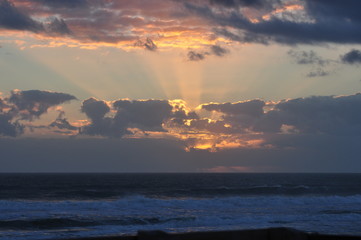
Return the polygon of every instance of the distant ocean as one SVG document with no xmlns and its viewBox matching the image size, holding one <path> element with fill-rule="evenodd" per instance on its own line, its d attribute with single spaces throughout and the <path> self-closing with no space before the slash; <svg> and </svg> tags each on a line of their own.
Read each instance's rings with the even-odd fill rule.
<svg viewBox="0 0 361 240">
<path fill-rule="evenodd" d="M 35 239 L 57 239 L 75 237 L 98 236 L 135 234 L 139 230 L 164 230 L 168 232 L 231 230 L 251 229 L 283 226 L 311 232 L 361 235 L 361 174 L 215 174 L 201 173 L 199 174 L 0 174 L 0 239 L 12 240 Z"/>
</svg>

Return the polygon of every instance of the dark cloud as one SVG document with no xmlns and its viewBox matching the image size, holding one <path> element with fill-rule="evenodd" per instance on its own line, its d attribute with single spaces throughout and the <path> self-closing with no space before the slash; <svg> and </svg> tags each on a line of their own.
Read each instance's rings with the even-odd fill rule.
<svg viewBox="0 0 361 240">
<path fill-rule="evenodd" d="M 49 7 L 56 8 L 78 8 L 82 7 L 83 8 L 89 5 L 87 0 L 32 0 L 32 2 L 36 2 L 40 3 Z"/>
<path fill-rule="evenodd" d="M 177 109 L 177 106 L 175 106 L 174 108 L 173 106 L 173 111 L 171 115 L 171 123 L 173 123 L 177 125 L 184 125 L 187 120 L 195 120 L 199 119 L 199 117 L 197 113 L 193 111 L 188 112 L 184 109 L 183 108 Z"/>
<path fill-rule="evenodd" d="M 87 116 L 91 121 L 91 123 L 81 128 L 81 134 L 94 135 L 106 136 L 115 137 L 120 137 L 125 134 L 129 134 L 130 132 L 126 130 L 125 126 L 118 126 L 113 117 L 105 117 L 106 114 L 110 112 L 111 109 L 109 105 L 104 101 L 93 98 L 89 98 L 82 103 L 81 109 Z"/>
<path fill-rule="evenodd" d="M 147 50 L 151 51 L 155 51 L 157 50 L 157 46 L 153 41 L 152 39 L 148 38 L 147 37 L 145 41 L 141 40 L 138 40 L 134 45 L 138 47 L 142 47 Z"/>
<path fill-rule="evenodd" d="M 47 112 L 50 107 L 56 106 L 68 101 L 76 99 L 75 97 L 69 94 L 45 91 L 35 90 L 23 91 L 15 90 L 11 92 L 10 97 L 2 99 L 0 97 L 0 135 L 16 137 L 24 132 L 25 126 L 19 121 L 31 121 L 39 117 Z M 65 118 L 61 119 L 59 118 L 54 122 L 54 126 L 57 124 L 59 128 L 61 123 L 65 127 L 67 122 Z"/>
<path fill-rule="evenodd" d="M 63 19 L 54 18 L 50 23 L 46 25 L 46 29 L 49 34 L 64 35 L 69 35 L 72 33 Z"/>
<path fill-rule="evenodd" d="M 70 35 L 71 32 L 64 20 L 65 19 L 60 19 L 56 17 L 51 21 L 49 23 L 45 23 L 35 20 L 26 14 L 26 13 L 19 10 L 10 2 L 6 0 L 0 0 L 0 27 L 7 29 L 16 30 L 22 30 L 29 31 L 37 33 L 44 33 L 47 35 Z"/>
<path fill-rule="evenodd" d="M 168 119 L 171 115 L 173 107 L 165 100 L 149 100 L 141 101 L 117 100 L 113 105 L 117 112 L 115 119 L 127 122 L 129 127 L 135 127 L 140 129 L 144 131 L 164 131 L 162 125 L 165 119 Z"/>
<path fill-rule="evenodd" d="M 42 24 L 34 20 L 33 19 L 17 9 L 12 3 L 6 0 L 0 0 L 0 27 L 3 28 L 17 30 L 25 30 L 35 32 L 40 32 L 44 31 L 44 28 Z"/>
<path fill-rule="evenodd" d="M 298 44 L 335 43 L 361 43 L 361 31 L 360 18 L 354 10 L 360 8 L 360 2 L 356 0 L 348 0 L 349 5 L 344 2 L 318 0 L 320 1 L 307 0 L 304 3 L 308 20 L 303 20 L 304 16 L 296 13 L 288 13 L 286 17 L 278 17 L 274 16 L 269 19 L 257 18 L 258 22 L 253 22 L 246 18 L 241 11 L 235 10 L 228 13 L 216 11 L 213 11 L 210 6 L 203 6 L 187 3 L 184 5 L 193 13 L 206 19 L 223 28 L 228 27 L 240 31 L 237 33 L 232 33 L 232 38 L 241 41 L 250 41 L 267 43 L 271 41 L 286 44 Z"/>
<path fill-rule="evenodd" d="M 317 69 L 313 70 L 306 75 L 306 77 L 310 78 L 317 77 L 324 77 L 329 75 L 330 73 L 330 72 L 323 70 L 325 69 L 319 68 L 315 68 Z"/>
<path fill-rule="evenodd" d="M 219 166 L 245 166 L 251 171 L 266 172 L 361 172 L 361 164 L 359 157 L 361 153 L 361 136 L 325 136 L 280 134 L 266 139 L 267 143 L 276 144 L 280 148 L 236 149 L 230 149 L 217 152 L 200 151 L 195 149 L 189 152 L 184 151 L 185 144 L 183 141 L 167 139 L 102 139 L 96 138 L 48 139 L 22 138 L 16 139 L 0 138 L 0 148 L 1 156 L 0 160 L 1 172 L 117 172 L 200 172 L 205 169 L 213 168 Z"/>
<path fill-rule="evenodd" d="M 312 51 L 299 51 L 291 50 L 286 53 L 293 58 L 297 64 L 306 65 L 312 65 L 311 71 L 305 76 L 309 78 L 318 77 L 324 77 L 330 75 L 330 71 L 329 71 L 324 68 L 332 63 L 336 63 L 337 62 L 332 60 L 326 59 L 324 59 L 318 55 L 315 51 L 311 50 Z"/>
<path fill-rule="evenodd" d="M 12 118 L 12 116 L 8 114 L 2 113 L 0 113 L 0 135 L 7 136 L 15 137 L 23 133 L 24 131 L 24 126 L 22 125 L 18 122 L 11 122 Z"/>
<path fill-rule="evenodd" d="M 13 104 L 14 110 L 16 110 L 22 119 L 32 120 L 47 112 L 50 107 L 56 106 L 69 101 L 77 98 L 69 94 L 54 92 L 37 90 L 33 90 L 23 91 L 15 90 L 12 91 L 8 101 Z"/>
<path fill-rule="evenodd" d="M 228 50 L 220 46 L 216 45 L 212 45 L 210 48 L 212 53 L 215 55 L 220 57 L 226 55 L 228 52 Z"/>
<path fill-rule="evenodd" d="M 210 3 L 213 4 L 221 5 L 227 7 L 247 6 L 251 6 L 253 7 L 258 6 L 262 6 L 268 1 L 256 0 L 210 0 Z"/>
<path fill-rule="evenodd" d="M 361 21 L 361 17 L 359 13 L 358 9 L 360 9 L 361 5 L 360 1 L 356 0 L 346 0 L 342 1 L 334 0 L 305 0 L 307 12 L 315 18 L 320 21 L 327 21 L 331 20 L 331 21 L 335 20 L 343 21 L 356 22 L 356 23 Z"/>
<path fill-rule="evenodd" d="M 224 126 L 229 125 L 227 132 L 239 133 L 252 131 L 262 133 L 280 133 L 283 131 L 292 132 L 300 134 L 317 134 L 344 135 L 361 135 L 361 114 L 359 114 L 357 109 L 361 108 L 361 94 L 337 97 L 331 96 L 318 96 L 285 100 L 273 105 L 272 110 L 265 111 L 265 102 L 258 100 L 236 103 L 228 103 L 220 104 L 214 103 L 202 105 L 202 109 L 209 111 L 216 111 L 224 114 L 218 124 L 222 123 Z"/>
<path fill-rule="evenodd" d="M 190 61 L 199 61 L 204 60 L 206 55 L 208 55 L 208 53 L 204 52 L 203 53 L 194 51 L 189 51 L 187 54 L 187 59 Z"/>
<path fill-rule="evenodd" d="M 91 119 L 91 124 L 84 126 L 81 130 L 82 134 L 106 136 L 111 137 L 121 137 L 127 134 L 133 134 L 127 128 L 136 128 L 142 131 L 164 131 L 163 124 L 165 120 L 171 117 L 172 107 L 167 100 L 151 100 L 139 101 L 119 100 L 114 102 L 111 109 L 106 102 L 92 98 L 83 102 L 82 111 Z M 106 116 L 112 109 L 114 113 L 113 116 Z"/>
<path fill-rule="evenodd" d="M 203 104 L 202 103 L 201 108 L 208 111 L 215 111 L 231 115 L 243 114 L 258 117 L 262 115 L 263 115 L 263 107 L 265 106 L 265 102 L 261 100 L 252 100 L 248 101 L 233 103 L 221 103 L 223 104 L 215 103 Z"/>
<path fill-rule="evenodd" d="M 281 5 L 282 1 L 283 0 L 207 0 L 203 3 L 206 4 L 209 2 L 212 5 L 231 9 L 235 9 L 237 10 L 240 8 L 255 8 L 259 10 L 267 10 L 269 11 L 273 9 L 277 6 Z"/>
<path fill-rule="evenodd" d="M 188 61 L 200 61 L 204 60 L 207 56 L 216 55 L 214 56 L 222 57 L 230 52 L 226 49 L 220 46 L 216 45 L 212 45 L 210 46 L 209 47 L 209 51 L 198 51 L 192 50 L 188 51 L 187 56 Z"/>
<path fill-rule="evenodd" d="M 264 110 L 265 102 L 257 99 L 248 101 L 233 103 L 216 103 L 202 104 L 201 108 L 208 111 L 214 111 L 222 113 L 223 115 L 221 120 L 217 122 L 217 132 L 221 130 L 228 134 L 233 133 L 244 133 L 247 129 L 252 127 L 257 120 L 264 115 Z M 231 127 L 221 127 L 220 125 L 224 126 L 228 125 Z"/>
<path fill-rule="evenodd" d="M 341 57 L 342 62 L 346 64 L 352 64 L 350 65 L 357 64 L 361 64 L 361 51 L 356 49 L 353 49 Z"/>
<path fill-rule="evenodd" d="M 63 116 L 65 115 L 64 111 L 60 111 L 60 112 L 56 120 L 49 124 L 49 127 L 55 127 L 62 130 L 77 130 L 78 128 L 70 124 L 66 118 Z"/>
<path fill-rule="evenodd" d="M 355 94 L 355 95 L 335 97 L 331 96 L 317 96 L 306 98 L 290 99 L 292 100 L 283 101 L 275 105 L 274 110 L 268 112 L 256 123 L 255 128 L 262 131 L 271 130 L 281 131 L 281 126 L 286 125 L 290 126 L 297 130 L 299 133 L 316 134 L 325 133 L 323 134 L 360 135 L 361 133 L 361 116 L 356 109 L 361 108 L 361 94 Z"/>
<path fill-rule="evenodd" d="M 331 61 L 322 58 L 314 51 L 313 50 L 309 51 L 299 51 L 291 50 L 287 52 L 288 55 L 295 59 L 296 63 L 301 64 L 311 64 L 323 66 L 327 65 Z"/>
<path fill-rule="evenodd" d="M 98 100 L 94 98 L 89 98 L 83 102 L 81 109 L 93 122 L 95 122 L 99 121 L 104 118 L 105 114 L 106 114 L 110 111 L 110 107 L 108 105 L 105 101 Z"/>
<path fill-rule="evenodd" d="M 165 42 L 169 45 L 172 41 L 177 42 L 186 36 L 195 38 L 190 47 L 211 47 L 209 53 L 218 56 L 223 56 L 225 52 L 210 44 L 202 45 L 199 40 L 199 36 L 206 39 L 216 36 L 225 37 L 234 41 L 267 44 L 273 43 L 290 44 L 310 44 L 345 43 L 356 44 L 361 43 L 361 30 L 360 17 L 357 11 L 361 6 L 358 0 L 337 1 L 317 0 L 294 1 L 274 0 L 209 0 L 187 1 L 115 1 L 59 0 L 14 0 L 10 3 L 6 0 L 0 0 L 0 26 L 7 29 L 20 30 L 27 30 L 48 36 L 59 35 L 68 35 L 81 42 L 104 42 L 116 44 L 122 42 L 129 47 L 129 42 L 136 42 L 134 45 L 152 51 L 157 51 L 157 45 L 154 41 L 155 38 L 160 44 Z M 197 61 L 204 59 L 206 55 L 202 52 L 191 51 L 188 58 Z M 36 19 L 44 19 L 44 15 L 55 20 L 49 24 Z M 299 7 L 291 10 L 287 7 L 298 5 Z M 219 42 L 224 42 L 223 38 Z M 140 38 L 145 40 L 136 40 Z"/>
</svg>

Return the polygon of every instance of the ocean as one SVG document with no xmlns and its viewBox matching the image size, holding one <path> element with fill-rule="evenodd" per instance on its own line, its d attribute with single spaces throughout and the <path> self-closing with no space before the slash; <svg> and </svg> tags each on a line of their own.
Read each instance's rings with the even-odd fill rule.
<svg viewBox="0 0 361 240">
<path fill-rule="evenodd" d="M 252 229 L 274 227 L 289 227 L 309 232 L 361 235 L 361 174 L 267 174 L 239 173 L 225 174 L 211 173 L 177 174 L 172 174 L 0 174 L 0 240 L 41 239 L 56 239 L 80 237 L 135 234 L 139 230 L 163 230 L 169 232 L 207 231 Z"/>
</svg>

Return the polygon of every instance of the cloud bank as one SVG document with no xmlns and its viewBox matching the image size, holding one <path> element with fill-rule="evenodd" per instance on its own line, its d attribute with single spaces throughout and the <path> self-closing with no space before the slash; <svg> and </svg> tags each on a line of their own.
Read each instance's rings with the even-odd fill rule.
<svg viewBox="0 0 361 240">
<path fill-rule="evenodd" d="M 15 90 L 11 92 L 10 97 L 0 98 L 0 135 L 6 136 L 10 136 L 14 137 L 23 134 L 25 126 L 22 122 L 26 121 L 27 122 L 40 118 L 40 116 L 46 113 L 51 108 L 59 105 L 63 103 L 71 101 L 77 98 L 69 94 L 55 92 L 36 90 L 31 90 L 25 91 Z"/>
<path fill-rule="evenodd" d="M 361 136 L 361 114 L 358 114 L 358 110 L 361 106 L 361 93 L 347 96 L 316 96 L 282 100 L 277 102 L 258 99 L 237 102 L 217 103 L 205 103 L 194 109 L 187 108 L 187 103 L 181 100 L 134 100 L 122 99 L 111 101 L 107 101 L 90 98 L 83 101 L 80 109 L 89 120 L 79 119 L 70 123 L 65 116 L 65 112 L 60 109 L 58 117 L 47 125 L 36 125 L 35 120 L 46 114 L 48 110 L 66 102 L 76 99 L 73 95 L 62 93 L 34 90 L 25 91 L 13 90 L 9 97 L 0 99 L 0 135 L 16 137 L 23 134 L 26 129 L 46 128 L 51 129 L 74 136 L 97 136 L 111 138 L 154 138 L 177 139 L 184 141 L 187 150 L 196 149 L 203 149 L 213 151 L 231 148 L 268 148 L 277 147 L 277 140 L 274 144 L 271 139 L 279 139 L 279 136 Z"/>
<path fill-rule="evenodd" d="M 140 47 L 152 51 L 170 48 L 193 48 L 202 50 L 189 52 L 189 59 L 201 60 L 205 52 L 218 56 L 222 56 L 227 52 L 218 44 L 251 43 L 270 44 L 274 43 L 291 45 L 298 44 L 359 44 L 361 40 L 361 28 L 359 14 L 354 10 L 360 8 L 359 0 L 349 0 L 340 2 L 336 0 L 308 0 L 304 1 L 294 0 L 267 0 L 263 1 L 231 0 L 223 1 L 213 0 L 183 1 L 161 0 L 147 1 L 143 0 L 131 1 L 79 0 L 70 1 L 16 0 L 0 0 L 0 31 L 27 31 L 49 39 L 54 37 L 64 44 L 76 44 L 96 47 L 100 45 L 117 47 L 126 49 Z"/>
<path fill-rule="evenodd" d="M 88 161 L 82 171 L 116 171 L 120 169 L 127 171 L 146 171 L 150 169 L 157 171 L 206 171 L 226 169 L 254 171 L 329 171 L 334 170 L 351 171 L 344 165 L 345 161 L 361 167 L 355 162 L 359 155 L 359 145 L 361 137 L 361 115 L 358 110 L 361 106 L 361 94 L 342 96 L 315 96 L 277 101 L 268 101 L 257 99 L 236 102 L 216 103 L 203 103 L 195 109 L 188 108 L 184 100 L 136 100 L 122 99 L 107 101 L 90 98 L 82 101 L 80 109 L 88 120 L 80 119 L 69 121 L 61 109 L 55 120 L 46 125 L 37 125 L 37 120 L 48 112 L 61 104 L 77 99 L 70 94 L 36 90 L 23 91 L 13 90 L 8 97 L 0 98 L 0 127 L 2 155 L 13 162 L 5 162 L 10 170 L 16 169 L 17 163 L 25 157 L 10 150 L 20 146 L 24 155 L 39 148 L 43 149 L 37 159 L 43 168 L 36 168 L 37 171 L 45 171 L 57 166 L 56 172 L 70 166 L 75 171 L 83 167 L 80 163 L 64 161 L 55 157 L 59 162 L 51 166 L 45 161 L 55 152 L 61 152 L 60 149 L 67 149 L 66 153 L 60 153 L 60 158 L 73 159 L 82 159 Z M 52 134 L 45 138 L 30 137 L 32 128 L 38 131 L 51 130 Z M 167 162 L 166 158 L 178 161 L 179 163 Z M 104 159 L 108 164 L 101 163 L 96 159 Z M 124 160 L 116 162 L 120 155 Z M 26 139 L 20 136 L 27 132 Z M 117 169 L 110 169 L 116 163 Z M 58 137 L 66 135 L 72 138 Z M 347 159 L 340 163 L 346 155 Z"/>
</svg>

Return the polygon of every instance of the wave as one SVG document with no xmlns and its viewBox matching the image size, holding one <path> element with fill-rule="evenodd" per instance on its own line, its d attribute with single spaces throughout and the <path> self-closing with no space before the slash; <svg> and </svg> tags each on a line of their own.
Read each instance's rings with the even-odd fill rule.
<svg viewBox="0 0 361 240">
<path fill-rule="evenodd" d="M 329 233 L 348 233 L 359 234 L 359 223 L 361 219 L 360 209 L 361 195 L 343 196 L 264 196 L 201 198 L 157 198 L 140 195 L 108 200 L 100 200 L 84 201 L 74 200 L 60 201 L 0 200 L 0 235 L 8 233 L 8 239 L 16 239 L 11 237 L 16 233 L 20 235 L 25 232 L 34 235 L 34 239 L 39 239 L 39 230 L 47 234 L 55 234 L 59 239 L 59 232 L 66 231 L 72 231 L 77 236 L 124 233 L 131 234 L 139 230 L 163 230 L 172 232 L 189 231 L 200 231 L 276 227 L 280 226 L 297 228 L 301 230 Z M 68 237 L 67 233 L 62 233 Z"/>
<path fill-rule="evenodd" d="M 126 226 L 131 225 L 136 226 L 160 224 L 169 222 L 186 221 L 191 221 L 195 220 L 195 217 L 175 217 L 162 219 L 157 217 L 143 217 L 145 218 L 125 217 L 127 218 L 119 219 L 116 218 L 104 220 L 99 219 L 91 220 L 77 220 L 69 218 L 47 218 L 39 219 L 17 220 L 0 220 L 0 229 L 15 230 L 28 230 L 37 229 L 41 230 L 46 229 L 68 228 L 79 227 L 85 227 L 100 226 L 105 225 L 109 226 L 113 225 L 118 226 Z"/>
</svg>

